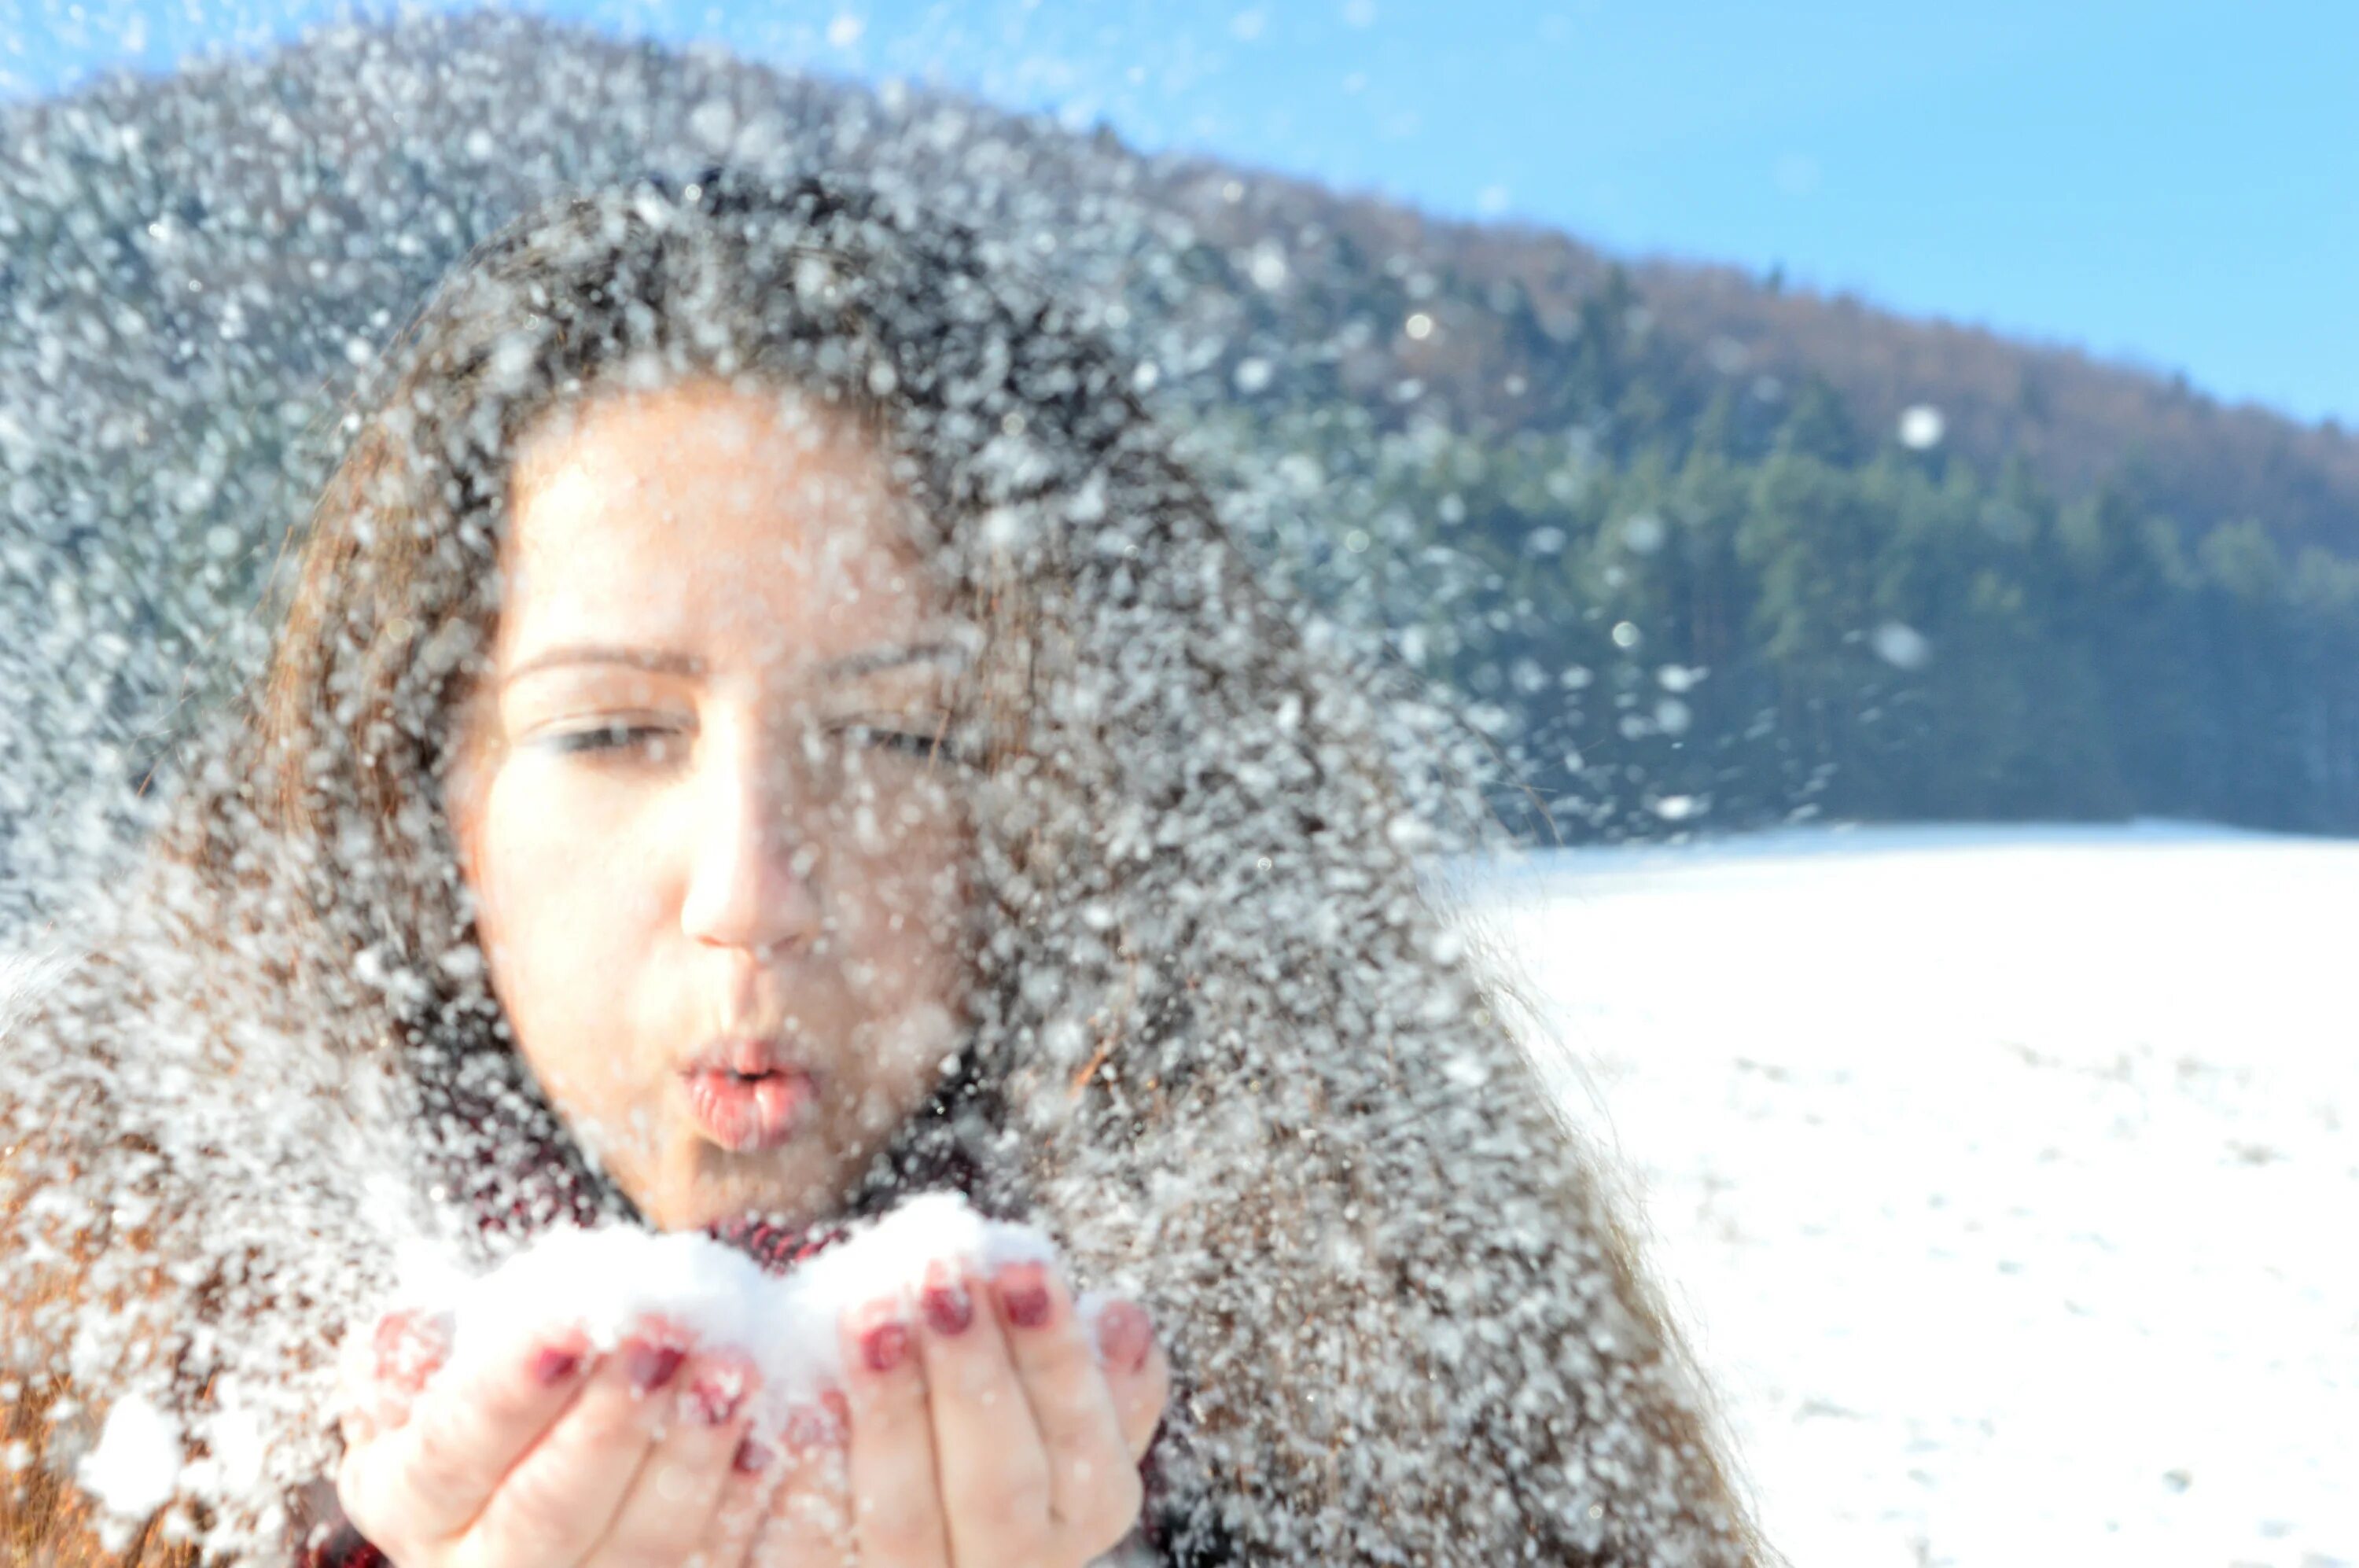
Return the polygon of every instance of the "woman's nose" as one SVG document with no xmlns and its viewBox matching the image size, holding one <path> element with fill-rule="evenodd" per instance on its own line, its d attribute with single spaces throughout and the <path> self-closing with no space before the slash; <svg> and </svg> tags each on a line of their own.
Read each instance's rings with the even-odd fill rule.
<svg viewBox="0 0 2359 1568">
<path fill-rule="evenodd" d="M 748 949 L 766 958 L 811 941 L 821 920 L 813 881 L 820 869 L 816 840 L 794 830 L 785 762 L 764 747 L 740 747 L 741 755 L 719 761 L 694 797 L 690 832 L 693 858 L 680 917 L 687 935 L 707 944 Z"/>
</svg>

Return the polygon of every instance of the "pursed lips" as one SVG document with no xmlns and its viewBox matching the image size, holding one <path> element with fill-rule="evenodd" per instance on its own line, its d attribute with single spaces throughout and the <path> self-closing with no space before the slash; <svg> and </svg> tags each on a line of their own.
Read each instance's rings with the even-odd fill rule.
<svg viewBox="0 0 2359 1568">
<path fill-rule="evenodd" d="M 737 1153 L 759 1152 L 784 1145 L 808 1124 L 818 1102 L 818 1077 L 794 1059 L 793 1053 L 775 1037 L 743 1037 L 714 1041 L 702 1050 L 682 1072 L 690 1111 L 705 1132 L 718 1146 Z"/>
</svg>

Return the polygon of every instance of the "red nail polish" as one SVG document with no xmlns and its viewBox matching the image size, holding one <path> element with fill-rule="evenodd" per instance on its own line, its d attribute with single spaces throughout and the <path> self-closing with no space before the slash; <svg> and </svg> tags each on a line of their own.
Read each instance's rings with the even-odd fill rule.
<svg viewBox="0 0 2359 1568">
<path fill-rule="evenodd" d="M 997 1286 L 1003 1308 L 1011 1324 L 1032 1329 L 1047 1323 L 1052 1308 L 1045 1268 L 1038 1264 L 1013 1264 L 1000 1274 Z"/>
<path fill-rule="evenodd" d="M 808 1406 L 798 1406 L 789 1411 L 781 1436 L 790 1451 L 805 1453 L 832 1444 L 842 1433 L 842 1426 L 832 1412 L 823 1409 Z"/>
<path fill-rule="evenodd" d="M 532 1364 L 532 1372 L 537 1380 L 545 1386 L 554 1386 L 573 1377 L 582 1366 L 582 1358 L 578 1353 L 557 1346 L 542 1347 L 536 1355 Z"/>
<path fill-rule="evenodd" d="M 767 1467 L 774 1457 L 773 1452 L 765 1444 L 750 1435 L 741 1441 L 733 1457 L 733 1467 L 741 1474 L 755 1474 Z"/>
<path fill-rule="evenodd" d="M 685 1352 L 678 1347 L 635 1337 L 625 1341 L 623 1347 L 625 1370 L 634 1391 L 640 1394 L 649 1393 L 665 1386 L 676 1376 L 685 1359 Z"/>
<path fill-rule="evenodd" d="M 1098 1325 L 1099 1344 L 1108 1365 L 1125 1373 L 1136 1373 L 1143 1368 L 1152 1347 L 1152 1323 L 1143 1307 L 1125 1299 L 1109 1302 L 1100 1314 Z"/>
<path fill-rule="evenodd" d="M 909 1334 L 908 1327 L 897 1320 L 874 1324 L 863 1333 L 860 1338 L 863 1358 L 871 1370 L 880 1373 L 892 1371 L 903 1362 L 909 1349 Z"/>
<path fill-rule="evenodd" d="M 695 1417 L 708 1426 L 725 1425 L 734 1415 L 745 1391 L 743 1377 L 726 1373 L 712 1372 L 699 1377 L 691 1385 L 686 1396 L 686 1402 Z"/>
<path fill-rule="evenodd" d="M 372 1338 L 375 1377 L 380 1384 L 412 1394 L 421 1391 L 426 1381 L 448 1356 L 451 1336 L 447 1314 L 429 1315 L 404 1309 L 389 1313 L 376 1324 Z"/>
<path fill-rule="evenodd" d="M 921 1308 L 929 1323 L 937 1333 L 948 1336 L 962 1334 L 972 1323 L 973 1312 L 972 1298 L 961 1283 L 946 1269 L 930 1270 L 920 1296 Z"/>
<path fill-rule="evenodd" d="M 381 1377 L 386 1365 L 398 1357 L 416 1330 L 419 1314 L 411 1310 L 399 1310 L 386 1313 L 375 1325 L 372 1342 L 378 1359 Z"/>
</svg>

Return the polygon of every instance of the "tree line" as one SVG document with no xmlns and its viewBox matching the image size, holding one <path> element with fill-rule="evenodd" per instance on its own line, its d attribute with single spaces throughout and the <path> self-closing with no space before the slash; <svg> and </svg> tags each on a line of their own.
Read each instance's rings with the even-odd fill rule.
<svg viewBox="0 0 2359 1568">
<path fill-rule="evenodd" d="M 1302 580 L 1319 598 L 1387 627 L 1396 659 L 1470 697 L 1501 748 L 1511 815 L 1536 837 L 1615 838 L 1807 820 L 2101 820 L 2165 815 L 2307 833 L 2359 829 L 2359 563 L 2314 547 L 2288 554 L 2259 518 L 2225 519 L 2198 531 L 2109 485 L 2071 500 L 2047 494 L 2020 463 L 1988 475 L 1923 440 L 1865 439 L 1825 386 L 1804 386 L 1766 424 L 1726 389 L 1686 427 L 1603 419 L 1560 431 L 1468 432 L 1412 420 L 1382 430 L 1359 408 L 1303 407 L 1234 433 L 1326 520 L 1288 536 Z M 1647 390 L 1634 379 L 1622 397 L 1643 408 Z"/>
</svg>

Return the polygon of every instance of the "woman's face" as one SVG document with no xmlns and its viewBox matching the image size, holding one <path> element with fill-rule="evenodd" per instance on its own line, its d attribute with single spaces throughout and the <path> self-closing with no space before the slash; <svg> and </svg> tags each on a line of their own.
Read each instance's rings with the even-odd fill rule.
<svg viewBox="0 0 2359 1568">
<path fill-rule="evenodd" d="M 871 1155 L 928 1095 L 956 1050 L 963 942 L 964 819 L 945 734 L 959 658 L 896 527 L 896 501 L 875 449 L 855 425 L 812 404 L 751 396 L 706 381 L 594 398 L 567 424 L 553 418 L 524 441 L 515 467 L 494 668 L 462 706 L 462 740 L 449 801 L 493 984 L 521 1051 L 571 1127 L 656 1225 L 689 1229 L 756 1210 L 811 1218 L 839 1198 Z"/>
</svg>

